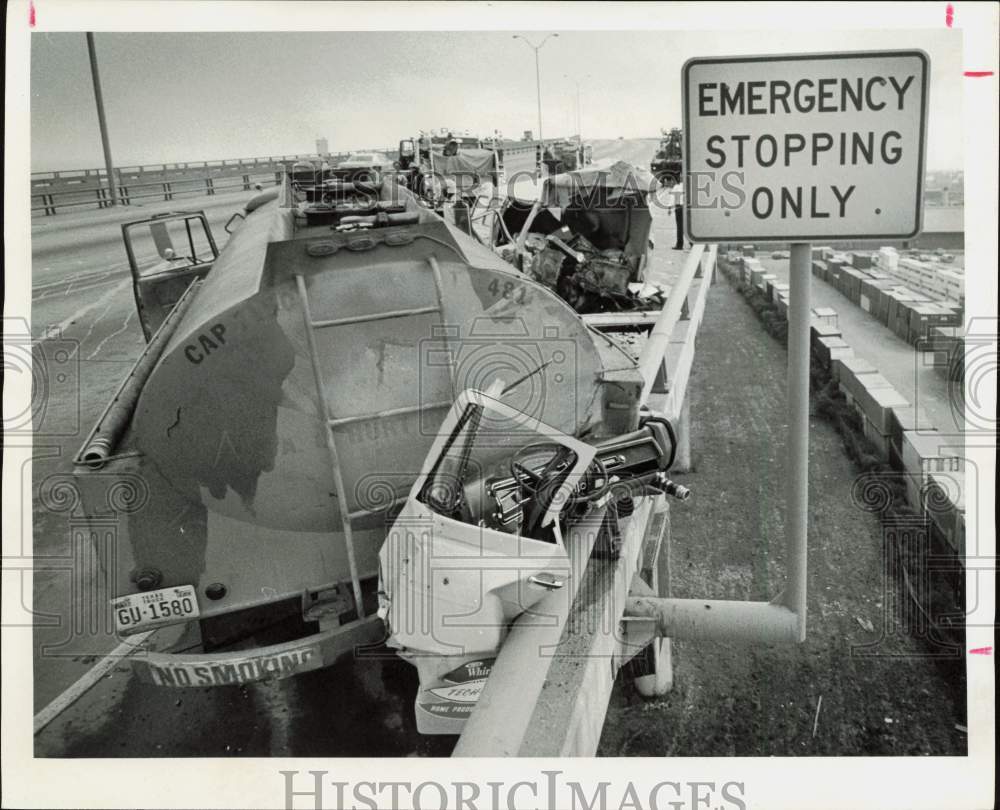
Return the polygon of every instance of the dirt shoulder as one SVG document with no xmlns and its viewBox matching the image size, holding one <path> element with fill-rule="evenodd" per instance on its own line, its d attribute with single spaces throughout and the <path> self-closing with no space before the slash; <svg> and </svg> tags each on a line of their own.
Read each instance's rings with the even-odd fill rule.
<svg viewBox="0 0 1000 810">
<path fill-rule="evenodd" d="M 857 473 L 844 453 L 841 437 L 822 418 L 810 418 L 809 616 L 807 641 L 797 646 L 730 644 L 690 641 L 674 643 L 674 690 L 664 698 L 647 702 L 621 677 L 609 705 L 599 756 L 965 755 L 967 739 L 955 726 L 965 724 L 964 660 L 932 658 L 935 647 L 906 633 L 913 626 L 912 605 L 884 572 L 883 527 L 876 515 L 862 510 L 850 497 Z M 672 507 L 672 579 L 674 596 L 764 600 L 776 594 L 783 580 L 783 528 L 786 443 L 785 350 L 765 332 L 748 303 L 721 277 L 710 293 L 690 386 L 693 472 L 675 477 L 695 493 L 688 502 Z"/>
</svg>

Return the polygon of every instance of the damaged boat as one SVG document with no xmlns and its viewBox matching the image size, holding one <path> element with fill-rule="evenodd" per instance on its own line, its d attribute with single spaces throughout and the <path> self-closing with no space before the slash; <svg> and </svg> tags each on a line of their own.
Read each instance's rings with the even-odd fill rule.
<svg viewBox="0 0 1000 810">
<path fill-rule="evenodd" d="M 604 481 L 616 463 L 622 478 L 636 477 L 628 452 L 615 451 L 594 470 L 599 444 L 636 431 L 642 380 L 635 359 L 611 337 L 588 326 L 551 286 L 523 273 L 437 215 L 391 177 L 374 184 L 321 178 L 261 194 L 230 220 L 231 238 L 218 255 L 186 267 L 184 246 L 170 240 L 169 223 L 190 235 L 190 211 L 149 221 L 158 261 L 147 265 L 129 253 L 148 344 L 85 440 L 75 460 L 76 512 L 99 546 L 115 596 L 112 607 L 118 634 L 146 638 L 150 651 L 129 660 L 142 678 L 164 686 L 206 686 L 280 677 L 328 665 L 347 652 L 379 648 L 386 631 L 377 614 L 380 586 L 393 644 L 440 655 L 408 631 L 403 593 L 419 596 L 378 556 L 387 536 L 412 520 L 440 522 L 442 539 L 458 524 L 489 535 L 476 559 L 502 561 L 513 551 L 520 561 L 490 585 L 480 605 L 490 621 L 508 621 L 549 587 L 566 555 L 560 525 L 587 500 L 589 479 Z M 631 243 L 649 233 L 632 206 L 598 217 L 598 231 L 611 221 L 628 225 L 619 261 L 631 278 L 640 272 L 644 256 Z M 647 425 L 642 464 L 654 478 L 668 467 L 668 441 Z M 465 645 L 475 653 L 494 651 L 503 635 L 493 626 Z M 478 611 L 465 589 L 468 572 L 453 580 L 460 609 Z M 409 540 L 390 541 L 385 553 L 402 560 Z"/>
</svg>

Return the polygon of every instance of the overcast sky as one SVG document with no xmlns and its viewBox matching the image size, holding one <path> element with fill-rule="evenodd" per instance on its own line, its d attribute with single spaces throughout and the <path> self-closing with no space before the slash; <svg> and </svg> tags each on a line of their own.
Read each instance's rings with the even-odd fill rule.
<svg viewBox="0 0 1000 810">
<path fill-rule="evenodd" d="M 450 127 L 487 135 L 495 129 L 514 139 L 525 129 L 537 130 L 534 53 L 509 32 L 413 32 L 317 33 L 97 33 L 96 38 L 113 156 L 117 165 L 245 157 L 313 152 L 317 137 L 327 137 L 332 151 L 388 146 L 421 129 Z M 927 164 L 930 169 L 961 168 L 961 33 L 943 28 L 939 31 L 789 32 L 561 32 L 540 50 L 544 134 L 552 136 L 574 132 L 577 80 L 581 87 L 583 135 L 592 138 L 656 136 L 661 126 L 680 126 L 680 68 L 692 56 L 876 49 L 923 48 L 931 57 L 931 78 Z M 32 167 L 34 171 L 102 166 L 103 161 L 84 33 L 36 33 L 32 35 L 31 84 Z M 525 34 L 537 43 L 545 32 Z"/>
</svg>

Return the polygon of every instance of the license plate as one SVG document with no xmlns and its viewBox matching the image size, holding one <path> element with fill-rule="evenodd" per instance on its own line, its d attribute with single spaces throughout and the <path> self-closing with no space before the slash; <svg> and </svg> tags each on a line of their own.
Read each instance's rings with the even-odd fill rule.
<svg viewBox="0 0 1000 810">
<path fill-rule="evenodd" d="M 177 623 L 192 618 L 198 617 L 200 613 L 195 589 L 191 584 L 124 596 L 112 600 L 116 629 L 121 632 L 133 632 L 158 626 Z"/>
</svg>

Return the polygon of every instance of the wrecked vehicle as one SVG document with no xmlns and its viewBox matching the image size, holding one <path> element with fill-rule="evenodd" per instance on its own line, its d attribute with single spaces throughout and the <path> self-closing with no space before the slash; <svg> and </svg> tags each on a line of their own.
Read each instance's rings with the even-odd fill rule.
<svg viewBox="0 0 1000 810">
<path fill-rule="evenodd" d="M 567 544 L 569 526 L 590 520 L 601 538 L 593 553 L 614 557 L 619 517 L 631 513 L 634 496 L 662 492 L 685 500 L 689 492 L 666 477 L 675 455 L 676 439 L 668 421 L 650 416 L 640 420 L 639 429 L 601 440 L 575 438 L 503 402 L 511 387 L 500 382 L 485 392 L 468 390 L 457 398 L 380 552 L 380 612 L 389 633 L 389 645 L 417 668 L 421 683 L 415 706 L 418 730 L 425 734 L 458 734 L 476 701 L 512 622 L 550 592 L 560 590 L 571 576 Z"/>
<path fill-rule="evenodd" d="M 491 195 L 503 185 L 503 149 L 494 141 L 485 142 L 471 137 L 422 135 L 418 138 L 400 140 L 396 169 L 405 185 L 429 206 L 440 213 L 446 203 L 460 201 L 467 203 L 486 194 Z"/>
<path fill-rule="evenodd" d="M 536 428 L 508 434 L 475 464 L 495 463 L 510 474 L 484 478 L 470 463 L 456 480 L 486 482 L 491 494 L 465 489 L 469 513 L 508 538 L 529 537 L 552 559 L 562 558 L 557 523 L 568 518 L 545 493 L 575 487 L 598 442 L 635 431 L 643 382 L 636 360 L 615 339 L 588 326 L 551 288 L 527 276 L 438 216 L 390 177 L 376 184 L 290 182 L 254 198 L 226 225 L 233 235 L 216 257 L 211 249 L 171 268 L 171 257 L 188 254 L 185 213 L 173 223 L 184 243 L 158 220 L 147 221 L 157 272 L 142 282 L 139 314 L 150 339 L 73 459 L 75 473 L 70 481 L 47 480 L 46 487 L 69 485 L 79 496 L 70 503 L 106 568 L 116 632 L 148 647 L 128 660 L 141 679 L 167 687 L 211 686 L 283 677 L 329 665 L 346 653 L 380 645 L 385 630 L 377 615 L 380 554 L 388 526 L 405 524 L 416 498 L 420 509 L 454 507 L 448 520 L 461 520 L 466 506 L 434 487 L 413 489 L 441 445 L 440 429 L 461 391 L 502 384 L 500 418 L 522 419 Z M 523 458 L 540 436 L 559 445 L 548 462 Z M 506 617 L 531 601 L 517 602 L 520 581 L 501 596 Z M 634 210 L 621 212 L 638 229 Z M 405 604 L 394 597 L 390 617 Z M 542 559 L 535 577 L 549 570 Z"/>
<path fill-rule="evenodd" d="M 593 167 L 548 177 L 540 186 L 523 183 L 513 190 L 492 223 L 491 243 L 494 249 L 528 276 L 554 290 L 579 313 L 619 310 L 661 308 L 665 290 L 645 283 L 645 272 L 652 243 L 650 235 L 652 222 L 648 199 L 654 181 L 647 173 L 622 161 L 606 167 Z"/>
</svg>

